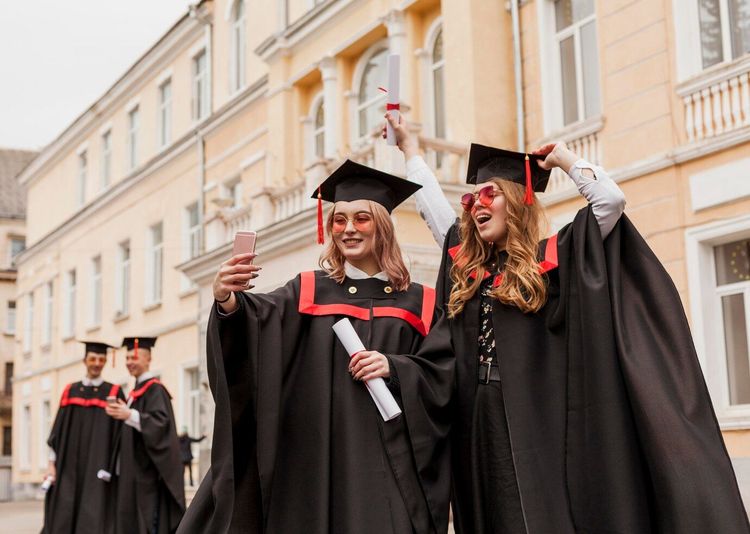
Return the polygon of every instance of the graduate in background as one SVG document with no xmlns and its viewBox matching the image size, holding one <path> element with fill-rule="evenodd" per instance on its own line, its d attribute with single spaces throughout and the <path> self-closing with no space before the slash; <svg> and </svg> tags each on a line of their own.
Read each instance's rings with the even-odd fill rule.
<svg viewBox="0 0 750 534">
<path fill-rule="evenodd" d="M 679 295 L 668 273 L 623 213 L 625 195 L 603 169 L 579 158 L 562 143 L 545 145 L 530 156 L 475 144 L 471 146 L 467 177 L 474 190 L 461 198 L 463 213 L 458 222 L 435 177 L 419 155 L 417 141 L 404 124 L 388 118 L 407 160 L 408 178 L 425 186 L 416 203 L 444 252 L 437 286 L 438 302 L 445 304 L 456 357 L 457 410 L 452 429 L 453 508 L 456 534 L 573 534 L 577 533 L 660 534 L 749 534 L 750 527 L 694 348 Z M 534 193 L 543 191 L 555 166 L 567 172 L 589 204 L 578 212 L 573 222 L 548 239 L 540 239 L 542 209 Z"/>
<path fill-rule="evenodd" d="M 83 362 L 86 368 L 86 376 L 80 381 L 67 385 L 63 391 L 59 408 L 48 441 L 50 452 L 48 472 L 46 477 L 51 485 L 46 494 L 43 534 L 92 534 L 101 532 L 102 525 L 109 520 L 111 497 L 110 487 L 96 476 L 98 469 L 107 462 L 113 450 L 114 436 L 120 423 L 108 417 L 105 411 L 108 397 L 125 399 L 119 386 L 104 381 L 101 374 L 107 360 L 107 352 L 111 347 L 104 343 L 86 341 Z"/>
<path fill-rule="evenodd" d="M 182 432 L 179 436 L 181 459 L 185 469 L 189 474 L 190 487 L 194 485 L 192 469 L 192 461 L 194 457 L 192 453 L 192 443 L 199 443 L 207 436 L 203 435 L 199 438 L 194 438 L 189 436 L 187 427 L 183 425 Z"/>
<path fill-rule="evenodd" d="M 449 479 L 447 444 L 448 403 L 453 382 L 453 356 L 446 336 L 431 336 L 432 360 L 409 357 L 424 344 L 435 314 L 433 289 L 412 282 L 403 261 L 389 213 L 419 187 L 404 180 L 347 160 L 320 187 L 313 196 L 334 203 L 325 225 L 330 241 L 320 260 L 322 270 L 302 273 L 270 294 L 245 293 L 261 267 L 249 264 L 255 254 L 237 254 L 220 266 L 213 285 L 215 304 L 209 320 L 207 346 L 209 378 L 216 405 L 211 468 L 200 487 L 178 532 L 223 534 L 229 532 L 266 533 L 441 534 L 447 531 Z M 384 421 L 362 382 L 376 377 L 385 378 L 403 413 L 392 420 Z M 351 359 L 332 331 L 332 324 L 347 316 L 367 349 Z M 322 203 L 319 207 L 320 238 L 323 230 Z"/>
<path fill-rule="evenodd" d="M 127 347 L 126 364 L 129 372 L 137 381 L 126 402 L 121 401 L 106 408 L 108 416 L 125 423 L 122 428 L 112 482 L 116 488 L 116 512 L 112 533 L 117 534 L 167 534 L 175 531 L 185 510 L 184 484 L 179 444 L 169 392 L 150 371 L 151 349 L 156 341 L 155 337 L 127 338 L 123 339 L 123 346 Z"/>
</svg>

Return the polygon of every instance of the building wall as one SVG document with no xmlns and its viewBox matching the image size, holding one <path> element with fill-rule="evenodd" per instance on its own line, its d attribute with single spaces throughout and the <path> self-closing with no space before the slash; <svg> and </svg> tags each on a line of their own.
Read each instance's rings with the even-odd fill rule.
<svg viewBox="0 0 750 534">
<path fill-rule="evenodd" d="M 185 398 L 186 370 L 199 367 L 201 410 L 198 432 L 211 433 L 211 400 L 205 385 L 204 339 L 212 275 L 229 254 L 236 229 L 259 229 L 259 260 L 265 268 L 256 290 L 272 289 L 315 263 L 313 188 L 346 156 L 392 172 L 404 172 L 401 157 L 377 138 L 378 122 L 366 136 L 359 136 L 357 109 L 361 75 L 374 52 L 382 47 L 402 53 L 402 101 L 409 120 L 421 133 L 420 145 L 454 205 L 461 190 L 469 140 L 517 149 L 518 132 L 511 16 L 504 3 L 481 0 L 324 0 L 261 1 L 246 4 L 244 85 L 235 88 L 231 69 L 234 1 L 202 2 L 195 17 L 186 16 L 97 102 L 96 112 L 85 111 L 21 177 L 29 186 L 29 250 L 20 258 L 18 326 L 15 340 L 18 387 L 14 388 L 14 441 L 20 446 L 24 403 L 31 403 L 29 469 L 15 462 L 17 481 L 39 481 L 44 424 L 38 420 L 45 398 L 55 404 L 63 385 L 81 375 L 79 337 L 97 337 L 113 343 L 125 335 L 159 334 L 154 366 L 174 395 L 179 427 L 191 416 Z M 520 19 L 524 142 L 527 148 L 562 139 L 587 159 L 606 167 L 627 195 L 627 213 L 671 274 L 693 326 L 699 355 L 729 449 L 744 482 L 750 455 L 750 408 L 729 403 L 726 356 L 711 259 L 715 245 L 750 236 L 750 190 L 744 157 L 750 122 L 749 60 L 742 56 L 703 70 L 695 14 L 676 3 L 596 1 L 588 22 L 595 26 L 594 46 L 578 47 L 587 67 L 597 67 L 593 85 L 600 102 L 598 110 L 564 124 L 557 32 L 553 0 L 521 2 Z M 60 331 L 66 309 L 57 301 L 52 344 L 42 349 L 40 304 L 47 281 L 54 281 L 55 295 L 62 295 L 64 273 L 75 267 L 84 274 L 97 253 L 103 260 L 103 316 L 99 328 L 86 328 L 88 277 L 80 276 L 75 336 L 63 340 Z M 434 276 L 439 251 L 410 202 L 394 214 L 401 245 L 419 281 Z M 159 306 L 144 305 L 148 227 L 164 220 L 164 296 Z M 569 222 L 584 203 L 566 175 L 556 173 L 544 198 L 552 231 Z M 202 46 L 210 52 L 211 114 L 198 122 L 190 116 L 192 59 Z M 131 311 L 126 317 L 114 317 L 116 246 L 126 238 L 131 242 Z M 439 31 L 443 37 L 445 139 L 436 139 L 432 46 Z M 156 144 L 158 85 L 172 76 L 172 144 L 162 149 Z M 141 108 L 141 158 L 133 171 L 125 169 L 127 112 L 136 101 Z M 184 208 L 195 201 L 201 208 L 203 247 L 197 258 L 188 256 L 184 230 Z M 98 191 L 101 132 L 111 124 L 113 135 L 113 176 L 110 188 Z M 83 148 L 89 155 L 88 195 L 83 210 L 75 202 L 78 156 Z M 326 109 L 324 153 L 316 155 L 312 141 L 314 105 L 322 100 Z M 23 354 L 26 295 L 33 292 L 36 304 L 31 352 Z M 127 380 L 121 360 L 107 374 L 120 383 Z M 201 471 L 205 472 L 209 440 L 201 443 Z M 237 203 L 226 198 L 234 183 L 241 184 Z M 188 275 L 198 287 L 186 285 Z"/>
</svg>

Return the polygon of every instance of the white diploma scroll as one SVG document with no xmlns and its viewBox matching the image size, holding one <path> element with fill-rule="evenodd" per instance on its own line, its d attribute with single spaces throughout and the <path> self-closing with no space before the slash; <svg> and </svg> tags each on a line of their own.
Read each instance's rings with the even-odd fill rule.
<svg viewBox="0 0 750 534">
<path fill-rule="evenodd" d="M 382 378 L 376 378 L 364 382 L 378 410 L 385 421 L 390 421 L 402 413 L 402 412 L 395 399 Z M 348 318 L 344 318 L 334 324 L 332 328 L 340 341 L 351 358 L 359 352 L 366 350 L 361 340 L 357 334 Z"/>
<path fill-rule="evenodd" d="M 400 112 L 400 58 L 399 54 L 390 54 L 387 59 L 388 83 L 387 91 L 386 110 L 397 123 L 399 122 Z M 387 123 L 387 145 L 396 146 L 396 141 L 393 129 L 389 123 Z"/>
</svg>

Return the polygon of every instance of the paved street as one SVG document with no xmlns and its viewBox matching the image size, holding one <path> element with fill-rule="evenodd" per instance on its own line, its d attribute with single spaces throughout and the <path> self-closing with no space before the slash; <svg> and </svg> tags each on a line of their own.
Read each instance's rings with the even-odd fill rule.
<svg viewBox="0 0 750 534">
<path fill-rule="evenodd" d="M 0 534 L 38 534 L 42 527 L 43 515 L 43 501 L 24 501 L 20 502 L 0 502 Z"/>
</svg>

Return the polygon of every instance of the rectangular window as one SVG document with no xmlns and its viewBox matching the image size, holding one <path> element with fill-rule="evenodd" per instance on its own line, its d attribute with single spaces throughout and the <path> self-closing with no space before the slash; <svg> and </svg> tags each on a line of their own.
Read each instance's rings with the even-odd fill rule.
<svg viewBox="0 0 750 534">
<path fill-rule="evenodd" d="M 159 147 L 166 147 L 171 141 L 171 135 L 172 123 L 171 114 L 172 102 L 171 79 L 168 79 L 160 85 L 159 90 L 158 115 L 159 129 L 158 135 Z"/>
<path fill-rule="evenodd" d="M 223 189 L 223 197 L 231 200 L 231 208 L 238 208 L 242 206 L 242 184 L 239 179 L 235 179 L 224 184 Z"/>
<path fill-rule="evenodd" d="M 192 114 L 193 120 L 197 121 L 203 119 L 206 115 L 208 111 L 208 90 L 207 67 L 207 58 L 206 51 L 202 50 L 192 59 Z"/>
<path fill-rule="evenodd" d="M 16 330 L 16 301 L 8 301 L 6 309 L 6 315 L 5 334 L 15 334 Z"/>
<path fill-rule="evenodd" d="M 3 435 L 2 456 L 12 456 L 12 426 L 8 425 L 9 426 L 3 426 Z"/>
<path fill-rule="evenodd" d="M 750 0 L 696 0 L 698 4 L 698 12 L 702 65 L 704 69 L 725 61 L 730 61 L 744 55 L 750 51 Z"/>
<path fill-rule="evenodd" d="M 63 334 L 64 338 L 74 337 L 76 325 L 76 297 L 77 287 L 76 272 L 74 268 L 66 273 L 65 282 L 65 304 L 63 318 Z"/>
<path fill-rule="evenodd" d="M 136 168 L 138 164 L 138 136 L 140 119 L 139 116 L 139 107 L 137 106 L 129 111 L 128 116 L 128 169 L 132 170 Z"/>
<path fill-rule="evenodd" d="M 567 125 L 599 114 L 601 106 L 599 84 L 599 61 L 594 0 L 555 0 L 555 40 L 557 48 L 560 99 L 563 125 Z"/>
<path fill-rule="evenodd" d="M 91 261 L 91 293 L 89 321 L 89 326 L 98 326 L 101 324 L 102 310 L 102 275 L 101 256 L 96 256 Z"/>
<path fill-rule="evenodd" d="M 43 316 L 42 345 L 45 346 L 50 346 L 52 339 L 53 320 L 54 310 L 54 301 L 53 282 L 51 281 L 46 284 L 45 289 L 44 309 Z"/>
<path fill-rule="evenodd" d="M 187 255 L 186 259 L 192 259 L 200 255 L 201 251 L 201 246 L 202 236 L 198 204 L 194 203 L 186 209 L 186 227 Z"/>
<path fill-rule="evenodd" d="M 130 241 L 125 241 L 118 246 L 117 264 L 116 273 L 116 312 L 117 316 L 123 316 L 129 314 L 130 277 Z"/>
<path fill-rule="evenodd" d="M 24 353 L 30 353 L 32 348 L 32 340 L 34 317 L 34 297 L 33 293 L 29 293 L 26 298 L 26 311 L 24 325 L 23 348 Z"/>
<path fill-rule="evenodd" d="M 13 362 L 6 362 L 5 365 L 4 388 L 4 392 L 8 395 L 12 395 L 13 386 L 14 364 Z"/>
<path fill-rule="evenodd" d="M 110 185 L 111 181 L 112 155 L 111 131 L 108 131 L 103 134 L 101 138 L 101 172 L 100 187 L 102 191 Z"/>
<path fill-rule="evenodd" d="M 15 259 L 19 254 L 25 250 L 25 237 L 10 237 L 10 256 L 9 258 L 11 266 L 15 266 Z"/>
<path fill-rule="evenodd" d="M 146 300 L 147 306 L 161 302 L 162 294 L 163 270 L 163 226 L 161 222 L 149 228 L 149 250 L 147 256 L 147 289 Z"/>
<path fill-rule="evenodd" d="M 231 85 L 232 91 L 237 91 L 244 87 L 245 81 L 245 51 L 246 47 L 245 30 L 245 2 L 241 0 L 236 1 L 231 30 L 232 41 L 231 66 L 230 70 L 231 74 Z"/>
<path fill-rule="evenodd" d="M 47 442 L 52 423 L 51 416 L 51 405 L 50 400 L 43 400 L 41 404 L 38 441 L 39 445 L 38 452 L 38 465 L 39 469 L 43 469 L 48 465 L 49 453 Z"/>
<path fill-rule="evenodd" d="M 750 404 L 750 355 L 748 334 L 750 330 L 748 325 L 750 304 L 750 239 L 745 239 L 714 247 L 714 254 L 718 295 L 720 299 L 723 325 L 723 333 L 727 364 L 727 376 L 730 405 Z"/>
<path fill-rule="evenodd" d="M 77 198 L 78 205 L 81 206 L 85 203 L 86 197 L 87 168 L 88 164 L 87 152 L 83 151 L 78 156 L 78 175 Z"/>
<path fill-rule="evenodd" d="M 31 456 L 30 452 L 31 446 L 31 406 L 27 404 L 21 408 L 21 426 L 20 458 L 19 462 L 21 469 L 29 470 L 31 466 Z"/>
</svg>

